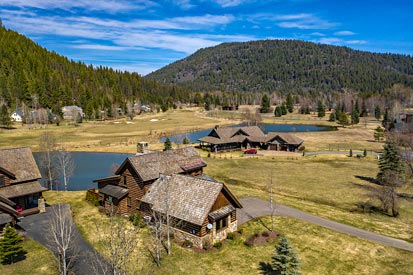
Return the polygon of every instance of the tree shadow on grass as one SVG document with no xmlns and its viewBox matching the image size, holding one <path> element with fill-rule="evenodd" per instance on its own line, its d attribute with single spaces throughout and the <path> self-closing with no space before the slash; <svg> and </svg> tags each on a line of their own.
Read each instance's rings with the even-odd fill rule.
<svg viewBox="0 0 413 275">
<path fill-rule="evenodd" d="M 271 265 L 270 263 L 260 262 L 259 265 L 260 274 L 267 275 L 279 275 L 279 273 L 278 272 L 273 270 Z"/>
<path fill-rule="evenodd" d="M 357 178 L 364 181 L 371 183 L 380 185 L 380 181 L 379 181 L 376 179 L 371 177 L 359 176 L 354 176 Z"/>
</svg>

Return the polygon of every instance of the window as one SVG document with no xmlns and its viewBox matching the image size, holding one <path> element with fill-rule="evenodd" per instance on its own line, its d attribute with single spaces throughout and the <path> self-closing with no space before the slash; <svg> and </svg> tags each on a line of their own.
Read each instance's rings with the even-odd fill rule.
<svg viewBox="0 0 413 275">
<path fill-rule="evenodd" d="M 127 177 L 125 176 L 123 176 L 123 185 L 126 185 L 127 181 Z"/>
<path fill-rule="evenodd" d="M 141 201 L 137 199 L 136 201 L 137 205 L 137 209 L 140 210 L 141 210 Z"/>
<path fill-rule="evenodd" d="M 216 220 L 216 231 L 218 231 L 226 228 L 228 224 L 227 220 L 228 218 L 227 216 L 218 220 Z"/>
<path fill-rule="evenodd" d="M 107 198 L 107 202 L 108 200 L 111 204 L 112 202 L 112 198 L 113 197 L 109 196 Z"/>
<path fill-rule="evenodd" d="M 0 187 L 4 187 L 5 185 L 5 177 L 4 176 L 0 176 Z"/>
<path fill-rule="evenodd" d="M 131 207 L 132 201 L 131 203 L 131 198 L 129 197 L 127 197 L 127 206 L 130 207 Z"/>
</svg>

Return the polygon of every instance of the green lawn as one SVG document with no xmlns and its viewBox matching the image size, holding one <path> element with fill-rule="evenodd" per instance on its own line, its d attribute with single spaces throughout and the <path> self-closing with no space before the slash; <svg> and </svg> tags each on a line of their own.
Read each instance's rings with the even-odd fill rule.
<svg viewBox="0 0 413 275">
<path fill-rule="evenodd" d="M 54 275 L 58 273 L 58 268 L 57 263 L 52 253 L 40 244 L 33 240 L 28 238 L 26 238 L 23 243 L 23 247 L 28 252 L 26 255 L 26 259 L 10 265 L 4 265 L 0 264 L 0 274 L 5 275 L 32 275 L 36 274 L 49 275 Z"/>
</svg>

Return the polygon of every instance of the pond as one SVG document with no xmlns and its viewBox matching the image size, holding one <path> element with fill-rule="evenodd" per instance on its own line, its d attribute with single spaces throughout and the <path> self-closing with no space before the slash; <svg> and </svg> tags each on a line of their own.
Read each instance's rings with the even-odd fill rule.
<svg viewBox="0 0 413 275">
<path fill-rule="evenodd" d="M 92 181 L 96 179 L 107 177 L 111 175 L 111 170 L 114 165 L 120 165 L 128 156 L 132 156 L 132 154 L 106 153 L 78 152 L 72 152 L 71 155 L 75 166 L 73 175 L 69 179 L 68 190 L 71 191 L 86 190 L 92 188 L 97 188 L 97 184 Z M 40 162 L 41 154 L 39 153 L 33 153 L 40 170 Z M 45 174 L 44 176 L 42 172 L 42 178 L 45 179 Z M 39 181 L 44 184 L 43 180 Z"/>
<path fill-rule="evenodd" d="M 260 126 L 263 131 L 266 135 L 269 132 L 311 132 L 328 131 L 332 131 L 337 129 L 336 127 L 330 126 L 309 125 L 291 124 L 263 124 Z M 206 136 L 211 132 L 212 128 L 203 130 L 197 131 L 176 135 L 170 136 L 171 141 L 175 143 L 182 143 L 183 139 L 187 137 L 191 143 L 197 143 L 199 138 Z M 229 127 L 234 127 L 247 126 L 244 124 L 240 124 L 231 126 Z M 159 141 L 165 142 L 165 137 Z"/>
</svg>

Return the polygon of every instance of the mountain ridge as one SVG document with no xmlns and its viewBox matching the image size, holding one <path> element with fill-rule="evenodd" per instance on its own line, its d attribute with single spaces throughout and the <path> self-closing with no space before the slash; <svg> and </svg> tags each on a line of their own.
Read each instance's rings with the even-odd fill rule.
<svg viewBox="0 0 413 275">
<path fill-rule="evenodd" d="M 341 46 L 334 46 L 296 40 L 256 40 L 258 41 L 223 43 L 213 47 L 204 48 L 185 58 L 177 61 L 145 76 L 148 79 L 153 79 L 161 83 L 176 84 L 192 89 L 202 91 L 229 91 L 233 92 L 248 91 L 255 91 L 271 92 L 276 90 L 286 92 L 302 90 L 339 91 L 348 89 L 367 94 L 381 93 L 386 89 L 398 83 L 413 88 L 413 58 L 407 55 L 374 53 L 355 50 Z"/>
</svg>

